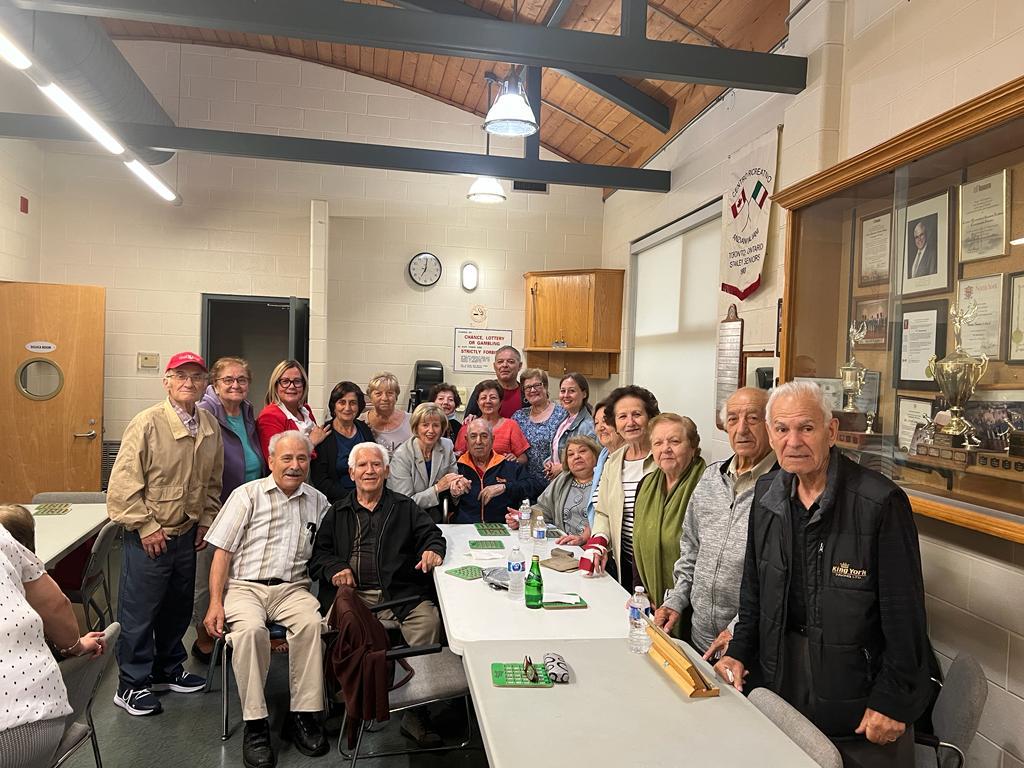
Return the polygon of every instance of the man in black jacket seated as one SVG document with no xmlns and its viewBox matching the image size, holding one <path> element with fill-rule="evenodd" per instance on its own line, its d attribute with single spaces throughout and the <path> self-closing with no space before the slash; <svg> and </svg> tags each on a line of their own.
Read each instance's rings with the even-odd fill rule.
<svg viewBox="0 0 1024 768">
<path fill-rule="evenodd" d="M 768 686 L 805 715 L 837 745 L 847 768 L 914 766 L 913 722 L 924 712 L 930 698 L 925 607 L 918 538 L 908 497 L 894 482 L 845 458 L 834 446 L 839 428 L 816 383 L 790 382 L 775 389 L 767 405 L 768 436 L 782 468 L 759 479 L 752 506 L 737 626 L 727 654 L 715 667 L 719 675 L 742 691 L 747 673 L 752 672 L 750 683 Z"/>
<path fill-rule="evenodd" d="M 349 455 L 350 474 L 355 483 L 355 491 L 332 506 L 325 515 L 315 539 L 309 570 L 311 578 L 319 580 L 321 606 L 325 612 L 333 603 L 337 587 L 351 585 L 367 605 L 408 597 L 419 597 L 419 602 L 412 602 L 378 613 L 379 618 L 399 621 L 404 640 L 411 646 L 438 643 L 440 635 L 440 619 L 433 597 L 432 569 L 442 564 L 446 550 L 446 541 L 427 513 L 411 499 L 385 488 L 389 458 L 387 450 L 376 443 L 364 442 L 354 447 Z M 402 732 L 423 746 L 438 746 L 441 738 L 429 729 L 418 711 L 410 709 L 403 718 Z"/>
</svg>

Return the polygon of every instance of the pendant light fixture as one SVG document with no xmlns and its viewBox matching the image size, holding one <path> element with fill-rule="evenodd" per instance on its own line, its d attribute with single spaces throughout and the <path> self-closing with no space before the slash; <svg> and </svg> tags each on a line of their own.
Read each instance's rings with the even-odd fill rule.
<svg viewBox="0 0 1024 768">
<path fill-rule="evenodd" d="M 507 198 L 503 187 L 497 178 L 490 176 L 478 176 L 471 186 L 467 194 L 467 200 L 472 202 L 492 204 L 504 202 Z M 489 156 L 490 133 L 485 133 L 485 156 Z M 488 80 L 488 98 L 490 97 L 491 85 L 491 80 Z"/>
<path fill-rule="evenodd" d="M 528 100 L 526 92 L 514 66 L 509 74 L 502 82 L 499 95 L 488 111 L 484 124 L 485 130 L 491 134 L 508 137 L 526 137 L 534 134 L 540 129 Z"/>
<path fill-rule="evenodd" d="M 537 133 L 539 129 L 538 122 L 529 103 L 525 88 L 520 79 L 517 67 L 513 65 L 508 75 L 502 82 L 498 97 L 490 107 L 485 118 L 484 127 L 487 132 L 498 136 L 515 137 L 526 137 Z M 517 23 L 518 11 L 518 0 L 514 0 L 513 15 L 513 23 Z M 541 94 L 535 94 L 539 99 Z"/>
</svg>

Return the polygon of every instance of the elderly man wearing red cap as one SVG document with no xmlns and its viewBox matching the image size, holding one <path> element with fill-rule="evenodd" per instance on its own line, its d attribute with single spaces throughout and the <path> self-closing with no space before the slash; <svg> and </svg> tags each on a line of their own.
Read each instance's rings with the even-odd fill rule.
<svg viewBox="0 0 1024 768">
<path fill-rule="evenodd" d="M 197 551 L 205 547 L 204 537 L 219 509 L 223 469 L 223 447 L 220 427 L 212 415 L 196 406 L 206 387 L 207 367 L 202 357 L 190 351 L 172 355 L 162 380 L 168 398 L 136 415 L 127 426 L 109 479 L 107 505 L 109 518 L 125 526 L 125 533 L 118 615 L 122 631 L 115 650 L 121 675 L 113 702 L 133 716 L 161 713 L 162 707 L 153 691 L 197 692 L 204 687 L 206 680 L 183 669 L 187 656 L 182 640 L 192 616 Z"/>
</svg>

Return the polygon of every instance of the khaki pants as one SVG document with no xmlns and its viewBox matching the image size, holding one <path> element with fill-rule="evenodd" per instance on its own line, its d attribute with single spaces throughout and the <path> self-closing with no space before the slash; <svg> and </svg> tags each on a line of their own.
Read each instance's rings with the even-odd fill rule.
<svg viewBox="0 0 1024 768">
<path fill-rule="evenodd" d="M 290 711 L 295 712 L 320 712 L 323 708 L 323 677 L 321 647 L 321 619 L 318 602 L 309 591 L 309 580 L 270 586 L 229 579 L 225 601 L 225 618 L 229 631 L 228 638 L 233 649 L 232 663 L 245 720 L 264 719 L 268 714 L 264 693 L 271 652 L 267 620 L 287 626 L 290 699 Z"/>
<path fill-rule="evenodd" d="M 398 621 L 403 638 L 411 646 L 417 646 L 438 643 L 440 638 L 440 619 L 436 606 L 430 600 L 425 600 L 415 605 L 403 622 L 390 610 L 381 611 L 377 615 L 382 620 Z M 381 602 L 382 590 L 357 590 L 357 594 L 364 603 L 371 607 Z"/>
</svg>

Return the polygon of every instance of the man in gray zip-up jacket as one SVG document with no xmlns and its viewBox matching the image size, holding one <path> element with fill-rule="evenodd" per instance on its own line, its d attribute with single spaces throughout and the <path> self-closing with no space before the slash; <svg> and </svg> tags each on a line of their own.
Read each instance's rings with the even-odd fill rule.
<svg viewBox="0 0 1024 768">
<path fill-rule="evenodd" d="M 702 652 L 717 652 L 726 648 L 738 610 L 746 547 L 749 515 L 757 479 L 776 465 L 765 423 L 765 409 L 768 393 L 757 388 L 743 388 L 735 392 L 724 404 L 721 415 L 734 454 L 730 459 L 709 465 L 694 489 L 687 507 L 680 539 L 680 557 L 672 568 L 675 584 L 667 593 L 655 616 L 656 623 L 669 631 L 688 606 L 693 607 L 692 644 Z"/>
</svg>

